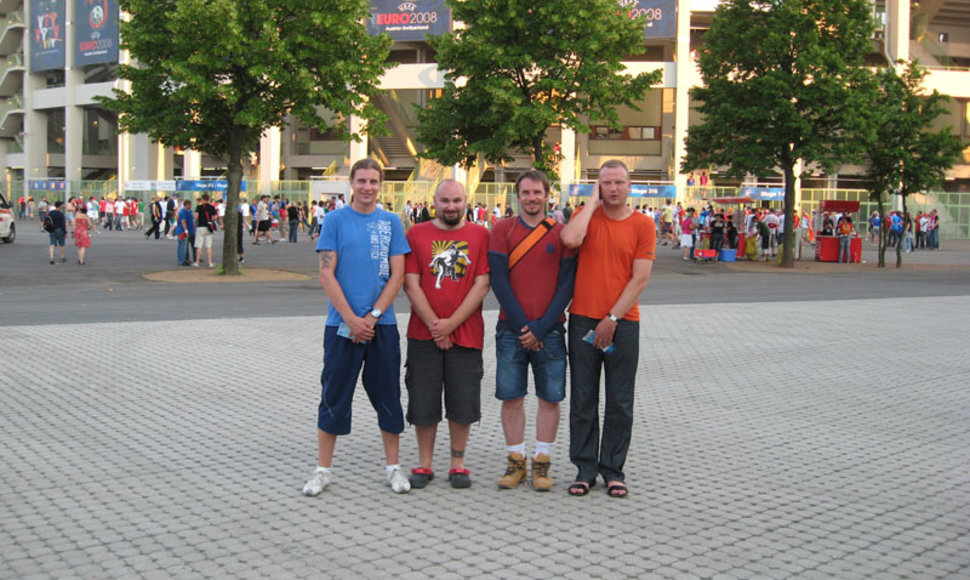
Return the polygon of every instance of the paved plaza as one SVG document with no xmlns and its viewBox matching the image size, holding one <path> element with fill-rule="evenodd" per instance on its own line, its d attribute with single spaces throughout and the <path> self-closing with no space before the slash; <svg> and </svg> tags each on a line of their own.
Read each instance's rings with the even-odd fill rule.
<svg viewBox="0 0 970 580">
<path fill-rule="evenodd" d="M 467 457 L 474 482 L 470 490 L 453 490 L 446 484 L 446 427 L 438 439 L 437 479 L 427 488 L 398 496 L 386 486 L 375 414 L 359 389 L 353 434 L 338 441 L 334 484 L 318 498 L 304 498 L 299 490 L 315 465 L 315 423 L 322 352 L 322 316 L 3 326 L 0 392 L 0 578 L 504 578 L 969 578 L 970 574 L 970 367 L 966 338 L 970 296 L 952 296 L 816 301 L 641 306 L 644 320 L 633 441 L 626 469 L 632 495 L 624 499 L 608 498 L 601 483 L 584 499 L 565 493 L 575 471 L 568 461 L 568 431 L 565 413 L 551 471 L 557 485 L 551 493 L 496 488 L 506 459 L 494 386 L 494 343 L 486 340 L 482 422 L 473 428 Z M 410 468 L 418 457 L 411 427 L 402 437 L 402 460 Z M 497 313 L 488 310 L 485 323 L 491 328 Z"/>
</svg>

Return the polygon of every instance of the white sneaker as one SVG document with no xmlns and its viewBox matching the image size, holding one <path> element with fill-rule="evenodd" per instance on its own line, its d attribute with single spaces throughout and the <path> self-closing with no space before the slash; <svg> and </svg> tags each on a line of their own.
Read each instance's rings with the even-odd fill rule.
<svg viewBox="0 0 970 580">
<path fill-rule="evenodd" d="M 408 479 L 400 468 L 396 468 L 387 474 L 387 480 L 393 492 L 398 494 L 407 493 L 410 491 L 411 487 L 410 483 Z"/>
<path fill-rule="evenodd" d="M 331 483 L 332 477 L 332 473 L 319 471 L 315 471 L 309 481 L 305 485 L 302 492 L 305 496 L 317 496 Z"/>
</svg>

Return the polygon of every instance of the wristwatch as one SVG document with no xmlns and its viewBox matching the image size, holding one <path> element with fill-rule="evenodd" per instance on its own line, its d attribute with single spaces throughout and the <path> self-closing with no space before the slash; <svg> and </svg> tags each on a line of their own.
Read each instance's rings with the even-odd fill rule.
<svg viewBox="0 0 970 580">
<path fill-rule="evenodd" d="M 369 314 L 375 318 L 375 319 L 379 319 L 381 316 L 383 312 L 380 308 L 375 308 L 371 310 Z"/>
<path fill-rule="evenodd" d="M 610 312 L 607 317 L 607 318 L 613 322 L 613 323 L 618 324 L 618 319 L 614 314 Z"/>
</svg>

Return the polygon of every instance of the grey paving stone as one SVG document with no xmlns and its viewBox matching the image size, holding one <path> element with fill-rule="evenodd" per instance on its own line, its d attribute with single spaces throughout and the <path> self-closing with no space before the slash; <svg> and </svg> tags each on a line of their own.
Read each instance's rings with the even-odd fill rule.
<svg viewBox="0 0 970 580">
<path fill-rule="evenodd" d="M 632 494 L 623 503 L 608 499 L 600 484 L 588 498 L 569 498 L 565 490 L 575 470 L 568 460 L 567 400 L 553 467 L 557 488 L 547 494 L 494 488 L 506 456 L 494 388 L 494 346 L 486 339 L 482 421 L 473 428 L 467 457 L 476 483 L 468 492 L 455 492 L 446 484 L 447 427 L 441 427 L 435 467 L 441 477 L 425 490 L 397 497 L 383 484 L 381 447 L 372 409 L 361 391 L 354 402 L 354 433 L 338 440 L 335 484 L 317 499 L 298 494 L 315 460 L 315 413 L 319 395 L 320 319 L 316 316 L 285 318 L 14 327 L 0 341 L 12 379 L 0 383 L 0 536 L 0 578 L 47 577 L 65 569 L 80 577 L 318 577 L 322 572 L 368 578 L 388 572 L 415 574 L 584 578 L 597 569 L 601 576 L 655 578 L 963 577 L 970 568 L 970 400 L 963 379 L 970 374 L 964 339 L 970 297 L 644 307 L 633 442 L 626 467 Z M 171 382 L 172 361 L 197 361 L 200 344 L 218 371 Z M 44 487 L 66 464 L 72 475 L 70 488 L 58 496 Z M 402 462 L 409 468 L 417 457 L 412 428 L 401 439 Z M 31 371 L 41 353 L 50 370 L 47 381 Z M 526 398 L 529 441 L 534 428 L 535 398 Z M 90 361 L 80 381 L 72 360 Z M 131 353 L 123 362 L 102 355 L 110 351 Z M 71 357 L 51 356 L 66 349 L 69 334 Z"/>
</svg>

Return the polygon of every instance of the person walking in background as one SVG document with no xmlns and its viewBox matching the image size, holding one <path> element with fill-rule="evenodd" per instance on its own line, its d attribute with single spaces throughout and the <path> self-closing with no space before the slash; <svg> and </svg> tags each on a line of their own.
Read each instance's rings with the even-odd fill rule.
<svg viewBox="0 0 970 580">
<path fill-rule="evenodd" d="M 295 203 L 289 203 L 286 208 L 287 219 L 288 223 L 288 242 L 297 244 L 301 218 L 301 208 Z"/>
<path fill-rule="evenodd" d="M 237 240 L 237 258 L 239 263 L 245 263 L 245 253 L 243 240 L 244 238 L 244 230 L 248 231 L 249 228 L 250 216 L 251 215 L 249 205 L 244 198 L 240 198 L 237 208 L 238 215 L 236 232 Z"/>
<path fill-rule="evenodd" d="M 88 211 L 86 206 L 82 203 L 75 218 L 74 235 L 75 244 L 78 254 L 78 265 L 85 265 L 86 250 L 91 247 L 91 240 L 90 233 L 93 228 L 91 220 L 88 216 Z"/>
<path fill-rule="evenodd" d="M 839 221 L 836 229 L 839 237 L 839 252 L 838 263 L 847 263 L 852 262 L 850 248 L 851 240 L 854 229 L 851 217 L 845 214 Z"/>
<path fill-rule="evenodd" d="M 262 195 L 256 209 L 256 234 L 252 245 L 258 245 L 260 238 L 263 237 L 271 244 L 277 243 L 273 238 L 271 231 L 272 224 L 271 217 L 271 210 L 268 195 Z"/>
<path fill-rule="evenodd" d="M 150 205 L 150 214 L 152 223 L 152 227 L 145 233 L 145 238 L 148 239 L 153 233 L 156 240 L 160 237 L 161 226 L 163 219 L 163 209 L 158 199 L 155 199 Z"/>
<path fill-rule="evenodd" d="M 85 205 L 87 209 L 87 214 L 90 233 L 97 233 L 97 226 L 99 222 L 99 205 L 96 197 L 92 195 L 86 203 L 81 199 L 81 203 Z"/>
<path fill-rule="evenodd" d="M 172 229 L 176 226 L 177 211 L 179 210 L 177 202 L 177 196 L 173 194 L 173 198 L 167 198 L 165 204 L 165 225 L 166 223 L 165 235 L 167 239 L 172 239 Z"/>
<path fill-rule="evenodd" d="M 206 252 L 207 262 L 209 268 L 213 268 L 214 264 L 212 260 L 212 246 L 214 233 L 218 228 L 218 213 L 216 208 L 210 203 L 210 199 L 208 193 L 203 193 L 200 202 L 196 208 L 197 222 L 196 233 L 194 245 L 195 249 L 195 258 L 192 265 L 197 268 L 201 261 L 203 248 Z"/>
<path fill-rule="evenodd" d="M 55 264 L 55 246 L 59 246 L 59 262 L 66 262 L 66 252 L 65 248 L 66 240 L 66 220 L 65 215 L 62 209 L 64 204 L 61 200 L 54 201 L 54 208 L 48 212 L 48 216 L 51 227 L 48 231 L 50 243 L 49 248 L 49 257 L 51 265 Z"/>
<path fill-rule="evenodd" d="M 178 240 L 177 250 L 178 256 L 178 263 L 183 266 L 190 266 L 193 264 L 192 255 L 195 237 L 196 227 L 191 207 L 191 201 L 187 199 L 182 202 L 182 207 L 178 212 L 176 218 L 175 236 Z"/>
</svg>

